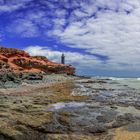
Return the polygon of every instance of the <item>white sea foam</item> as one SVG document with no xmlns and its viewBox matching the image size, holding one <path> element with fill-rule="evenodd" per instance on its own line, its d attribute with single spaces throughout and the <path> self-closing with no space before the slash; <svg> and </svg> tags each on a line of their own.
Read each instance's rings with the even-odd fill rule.
<svg viewBox="0 0 140 140">
<path fill-rule="evenodd" d="M 110 80 L 124 80 L 128 78 L 123 78 L 113 77 L 109 77 Z"/>
<path fill-rule="evenodd" d="M 140 78 L 137 78 L 138 81 L 140 81 Z"/>
<path fill-rule="evenodd" d="M 140 78 L 123 78 L 113 77 L 109 77 L 110 80 L 115 80 L 119 81 L 124 80 L 132 80 L 130 81 L 134 80 L 132 81 L 136 80 L 140 80 Z"/>
</svg>

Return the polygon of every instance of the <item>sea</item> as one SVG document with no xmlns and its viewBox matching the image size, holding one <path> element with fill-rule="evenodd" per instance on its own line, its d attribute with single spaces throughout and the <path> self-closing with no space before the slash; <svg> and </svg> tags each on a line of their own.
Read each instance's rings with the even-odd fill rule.
<svg viewBox="0 0 140 140">
<path fill-rule="evenodd" d="M 95 76 L 97 77 L 92 77 L 94 80 L 94 78 L 101 79 L 110 79 L 110 80 L 121 84 L 122 85 L 127 85 L 132 88 L 139 90 L 140 90 L 140 77 L 134 78 L 127 78 L 113 77 L 103 77 Z"/>
</svg>

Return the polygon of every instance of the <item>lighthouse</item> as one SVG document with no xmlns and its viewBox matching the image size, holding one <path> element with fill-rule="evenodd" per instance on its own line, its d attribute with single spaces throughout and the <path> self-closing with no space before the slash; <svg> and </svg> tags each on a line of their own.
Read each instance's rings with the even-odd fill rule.
<svg viewBox="0 0 140 140">
<path fill-rule="evenodd" d="M 65 57 L 64 52 L 61 57 L 61 63 L 64 64 L 65 64 Z"/>
</svg>

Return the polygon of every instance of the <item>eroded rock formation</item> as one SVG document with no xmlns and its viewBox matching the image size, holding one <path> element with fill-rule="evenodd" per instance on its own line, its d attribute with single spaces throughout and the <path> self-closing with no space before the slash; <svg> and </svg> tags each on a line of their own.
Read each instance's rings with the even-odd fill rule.
<svg viewBox="0 0 140 140">
<path fill-rule="evenodd" d="M 30 72 L 28 73 L 32 72 L 48 74 L 53 73 L 59 74 L 64 73 L 70 75 L 74 75 L 75 71 L 75 68 L 69 65 L 59 64 L 51 61 L 46 58 L 47 57 L 41 56 L 31 56 L 26 52 L 25 51 L 12 48 L 8 48 L 0 47 L 0 68 L 2 69 L 3 67 L 12 71 L 17 74 L 23 72 L 23 73 Z"/>
</svg>

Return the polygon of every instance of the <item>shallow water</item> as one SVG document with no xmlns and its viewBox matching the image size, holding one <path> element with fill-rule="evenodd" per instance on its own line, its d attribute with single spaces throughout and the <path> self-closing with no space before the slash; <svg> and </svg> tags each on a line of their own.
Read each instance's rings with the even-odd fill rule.
<svg viewBox="0 0 140 140">
<path fill-rule="evenodd" d="M 138 89 L 140 90 L 140 78 L 109 78 L 113 81 L 115 81 L 122 85 L 128 85 L 128 87 Z"/>
<path fill-rule="evenodd" d="M 63 102 L 57 102 L 59 103 L 51 104 L 49 107 L 49 111 L 57 111 L 61 109 L 73 109 L 85 106 L 87 104 L 84 102 L 71 102 L 67 103 Z"/>
</svg>

